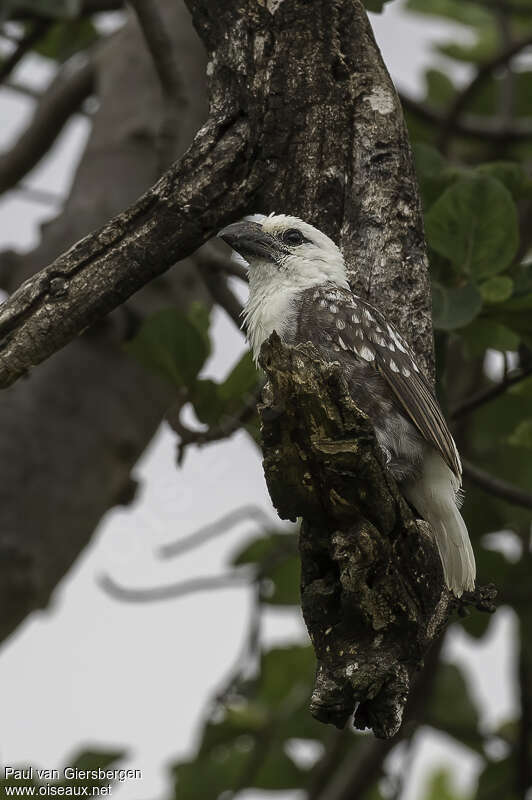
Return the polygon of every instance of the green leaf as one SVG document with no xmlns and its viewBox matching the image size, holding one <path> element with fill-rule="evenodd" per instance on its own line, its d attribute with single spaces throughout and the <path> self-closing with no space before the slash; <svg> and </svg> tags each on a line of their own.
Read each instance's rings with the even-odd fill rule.
<svg viewBox="0 0 532 800">
<path fill-rule="evenodd" d="M 438 45 L 436 49 L 446 56 L 462 62 L 478 64 L 481 65 L 488 60 L 495 56 L 499 46 L 498 28 L 492 23 L 477 28 L 477 34 L 476 41 L 472 44 L 462 44 L 454 40 L 450 43 Z"/>
<path fill-rule="evenodd" d="M 190 397 L 199 420 L 211 426 L 221 423 L 223 416 L 229 419 L 240 413 L 244 406 L 252 407 L 255 402 L 260 379 L 250 353 L 246 352 L 233 368 L 223 382 L 217 383 L 209 379 L 197 380 L 191 388 Z"/>
<path fill-rule="evenodd" d="M 178 387 L 190 387 L 194 382 L 198 373 L 210 353 L 210 344 L 208 335 L 209 315 L 204 307 L 191 307 L 187 315 L 174 309 L 163 310 L 150 317 L 144 322 L 135 338 L 125 345 L 126 350 L 134 356 L 144 366 L 172 382 Z"/>
<path fill-rule="evenodd" d="M 532 450 L 532 419 L 526 419 L 521 421 L 510 436 L 508 440 L 512 446 L 526 448 Z"/>
<path fill-rule="evenodd" d="M 490 278 L 486 281 L 479 285 L 479 289 L 484 302 L 493 304 L 502 302 L 511 297 L 513 290 L 513 282 L 511 278 L 505 275 L 498 275 Z"/>
<path fill-rule="evenodd" d="M 466 800 L 466 796 L 456 791 L 454 787 L 451 773 L 446 768 L 438 768 L 430 775 L 426 791 L 423 796 L 423 800 Z"/>
<path fill-rule="evenodd" d="M 267 561 L 270 561 L 279 554 L 283 554 L 287 555 L 297 553 L 297 535 L 292 533 L 284 533 L 277 531 L 268 531 L 266 533 L 247 542 L 241 550 L 240 549 L 230 562 L 234 566 L 239 566 L 247 564 L 252 564 L 265 565 Z"/>
<path fill-rule="evenodd" d="M 479 721 L 477 708 L 470 696 L 467 684 L 459 667 L 454 664 L 442 663 L 438 669 L 433 694 L 429 706 L 427 716 L 427 723 L 462 741 L 475 749 L 481 749 L 482 739 L 478 731 L 478 725 Z"/>
<path fill-rule="evenodd" d="M 496 321 L 489 318 L 476 319 L 461 332 L 467 351 L 470 356 L 482 356 L 488 348 L 494 349 L 501 352 L 517 350 L 520 341 L 519 336 L 506 326 Z"/>
<path fill-rule="evenodd" d="M 437 108 L 447 108 L 453 100 L 456 94 L 456 89 L 454 84 L 448 74 L 433 68 L 425 71 L 426 95 L 426 99 L 429 103 Z"/>
<path fill-rule="evenodd" d="M 247 350 L 220 386 L 220 395 L 226 405 L 226 412 L 230 413 L 231 408 L 235 408 L 241 405 L 242 401 L 251 399 L 256 393 L 259 380 L 259 376 L 250 352 Z"/>
<path fill-rule="evenodd" d="M 262 602 L 271 605 L 299 605 L 300 599 L 299 587 L 300 583 L 300 565 L 297 546 L 297 535 L 290 533 L 282 533 L 275 531 L 261 536 L 247 543 L 244 547 L 232 560 L 232 564 L 236 566 L 252 563 L 256 564 L 260 567 L 262 575 L 271 581 L 272 588 L 271 592 L 262 596 Z"/>
<path fill-rule="evenodd" d="M 469 3 L 462 0 L 408 0 L 407 6 L 408 10 L 427 15 L 434 15 L 440 17 L 445 17 L 464 24 L 476 27 L 491 23 L 491 15 L 487 10 L 476 4 Z"/>
<path fill-rule="evenodd" d="M 125 751 L 82 750 L 72 759 L 71 766 L 83 770 L 92 770 L 100 768 L 105 769 L 109 768 L 115 762 L 123 759 L 126 754 Z"/>
<path fill-rule="evenodd" d="M 434 328 L 442 330 L 452 330 L 463 327 L 472 321 L 478 314 L 482 307 L 482 298 L 477 288 L 472 284 L 454 289 L 450 289 L 439 284 L 433 284 L 432 290 L 433 320 Z"/>
<path fill-rule="evenodd" d="M 472 178 L 465 178 L 450 186 L 432 206 L 426 217 L 426 230 L 430 246 L 456 266 L 465 274 L 477 279 L 485 278 L 502 271 L 510 264 L 516 253 L 518 245 L 518 226 L 516 208 L 509 191 L 496 179 L 490 176 L 480 176 Z"/>
<path fill-rule="evenodd" d="M 418 176 L 429 177 L 436 177 L 447 167 L 447 161 L 435 147 L 422 142 L 415 142 L 412 147 L 415 161 L 416 169 Z"/>
<path fill-rule="evenodd" d="M 498 161 L 476 166 L 476 172 L 481 175 L 486 175 L 495 178 L 505 186 L 515 199 L 518 199 L 521 195 L 525 186 L 526 180 L 526 176 L 522 165 L 514 162 Z"/>
<path fill-rule="evenodd" d="M 212 426 L 217 425 L 224 412 L 224 402 L 220 395 L 220 385 L 211 379 L 197 379 L 191 387 L 191 399 L 196 415 L 201 422 L 207 425 Z"/>
<path fill-rule="evenodd" d="M 89 19 L 75 19 L 77 20 L 59 22 L 53 25 L 44 37 L 34 48 L 36 52 L 43 56 L 59 62 L 64 62 L 74 54 L 89 47 L 99 38 L 97 31 Z"/>
<path fill-rule="evenodd" d="M 475 800 L 493 800 L 493 798 L 504 798 L 504 800 L 518 800 L 520 795 L 514 790 L 515 782 L 515 776 L 517 773 L 517 765 L 515 762 L 515 754 L 512 755 L 499 761 L 489 761 L 486 767 L 479 777 Z"/>
<path fill-rule="evenodd" d="M 391 2 L 391 0 L 363 0 L 365 6 L 367 10 L 376 13 L 382 13 L 383 10 L 386 3 Z"/>
</svg>

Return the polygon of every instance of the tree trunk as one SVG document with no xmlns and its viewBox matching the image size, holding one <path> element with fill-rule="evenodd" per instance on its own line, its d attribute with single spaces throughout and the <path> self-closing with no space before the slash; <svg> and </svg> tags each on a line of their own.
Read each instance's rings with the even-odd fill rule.
<svg viewBox="0 0 532 800">
<path fill-rule="evenodd" d="M 6 638 L 31 610 L 46 606 L 52 591 L 88 542 L 101 517 L 116 504 L 130 501 L 133 491 L 130 470 L 152 437 L 174 396 L 173 389 L 145 371 L 120 347 L 132 319 L 136 319 L 173 304 L 184 308 L 193 300 L 209 301 L 193 265 L 186 263 L 171 275 L 151 284 L 129 301 L 129 305 L 88 334 L 83 335 L 27 378 L 0 394 L 0 638 Z M 31 253 L 13 258 L 12 280 L 22 281 L 86 233 L 136 199 L 160 175 L 158 140 L 164 112 L 159 84 L 135 19 L 130 16 L 126 26 L 105 45 L 96 60 L 100 107 L 62 216 L 44 227 L 42 243 Z M 204 86 L 204 55 L 185 8 L 172 0 L 160 0 L 188 91 L 188 105 L 183 110 L 179 138 L 180 151 L 186 147 L 206 114 Z"/>
</svg>

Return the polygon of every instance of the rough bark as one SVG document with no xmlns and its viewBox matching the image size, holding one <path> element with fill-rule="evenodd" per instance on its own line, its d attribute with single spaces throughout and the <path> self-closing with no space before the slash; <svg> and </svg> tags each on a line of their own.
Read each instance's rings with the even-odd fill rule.
<svg viewBox="0 0 532 800">
<path fill-rule="evenodd" d="M 294 520 L 301 516 L 300 551 L 302 564 L 301 595 L 303 614 L 318 661 L 311 711 L 317 719 L 342 727 L 353 713 L 356 728 L 371 727 L 376 736 L 389 739 L 398 732 L 413 680 L 432 644 L 438 639 L 457 601 L 443 588 L 441 563 L 427 524 L 416 519 L 386 468 L 369 419 L 354 405 L 338 363 L 326 364 L 312 345 L 284 346 L 275 333 L 261 350 L 261 363 L 268 377 L 261 413 L 265 476 L 272 499 L 281 518 Z M 467 597 L 467 601 L 484 610 L 492 610 L 493 592 L 491 587 Z"/>
<path fill-rule="evenodd" d="M 354 284 L 385 310 L 410 339 L 423 365 L 432 364 L 428 284 L 419 205 L 408 144 L 398 98 L 383 64 L 360 0 L 284 0 L 280 3 L 226 0 L 214 6 L 204 0 L 187 0 L 196 26 L 208 49 L 211 96 L 210 122 L 198 135 L 190 151 L 136 205 L 81 242 L 12 296 L 4 308 L 0 323 L 0 384 L 5 386 L 60 347 L 178 259 L 191 253 L 222 225 L 246 212 L 278 210 L 297 214 L 318 225 L 340 242 L 346 254 Z M 410 297 L 408 308 L 401 300 Z"/>
<path fill-rule="evenodd" d="M 187 263 L 169 277 L 150 284 L 108 322 L 76 340 L 24 380 L 0 395 L 0 640 L 6 637 L 29 612 L 46 605 L 54 588 L 87 543 L 102 516 L 115 504 L 129 501 L 135 488 L 129 472 L 156 430 L 167 408 L 175 401 L 173 390 L 125 355 L 121 345 L 131 322 L 170 305 L 185 307 L 193 300 L 209 302 L 193 264 Z M 159 169 L 158 136 L 165 111 L 159 84 L 136 23 L 133 18 L 98 56 L 96 77 L 100 108 L 94 119 L 94 126 L 62 215 L 44 227 L 42 243 L 31 253 L 11 256 L 11 283 L 27 277 L 92 228 L 99 225 L 132 201 L 157 178 Z M 190 86 L 187 110 L 180 127 L 180 149 L 184 149 L 205 117 L 206 103 L 202 90 L 205 61 L 202 46 L 195 35 L 186 9 L 170 0 L 159 3 L 171 33 L 182 70 Z"/>
</svg>

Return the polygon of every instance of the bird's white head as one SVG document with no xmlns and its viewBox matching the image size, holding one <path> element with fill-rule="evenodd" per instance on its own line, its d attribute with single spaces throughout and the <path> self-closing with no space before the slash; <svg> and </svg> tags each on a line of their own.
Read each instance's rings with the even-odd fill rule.
<svg viewBox="0 0 532 800">
<path fill-rule="evenodd" d="M 218 235 L 243 257 L 249 265 L 250 277 L 250 289 L 265 284 L 273 284 L 286 290 L 295 289 L 305 289 L 315 285 L 331 282 L 338 285 L 347 286 L 347 280 L 344 261 L 341 251 L 329 237 L 311 225 L 296 217 L 280 214 L 262 218 L 260 222 L 247 220 L 235 223 L 223 229 Z"/>
<path fill-rule="evenodd" d="M 223 229 L 218 235 L 245 259 L 249 266 L 249 297 L 244 309 L 244 325 L 253 350 L 254 358 L 258 359 L 262 342 L 275 330 L 283 339 L 290 334 L 297 313 L 297 300 L 300 293 L 312 287 L 329 283 L 348 289 L 344 260 L 339 249 L 330 238 L 309 224 L 295 217 L 284 215 L 272 215 L 258 219 L 242 220 Z"/>
</svg>

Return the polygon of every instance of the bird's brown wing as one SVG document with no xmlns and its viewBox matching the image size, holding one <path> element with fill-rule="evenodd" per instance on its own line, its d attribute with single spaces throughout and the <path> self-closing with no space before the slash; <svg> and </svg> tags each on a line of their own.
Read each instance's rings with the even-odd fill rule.
<svg viewBox="0 0 532 800">
<path fill-rule="evenodd" d="M 326 325 L 328 334 L 332 331 L 335 342 L 343 351 L 349 351 L 379 372 L 390 388 L 397 405 L 412 422 L 427 442 L 437 449 L 457 478 L 461 480 L 462 470 L 458 451 L 438 403 L 426 378 L 420 371 L 411 348 L 395 328 L 386 321 L 381 313 L 366 301 L 346 290 L 331 286 L 314 292 L 313 297 L 314 308 L 318 308 L 320 313 L 328 315 L 330 322 Z"/>
</svg>

